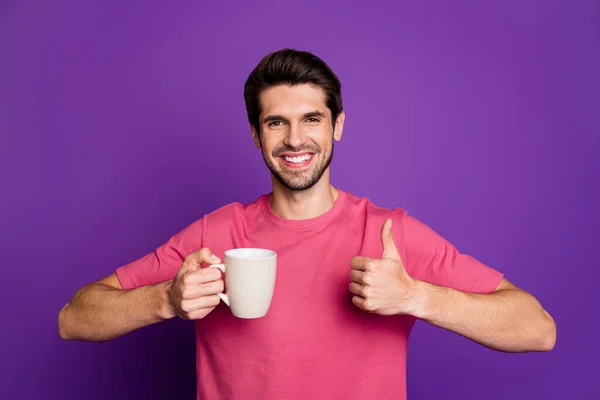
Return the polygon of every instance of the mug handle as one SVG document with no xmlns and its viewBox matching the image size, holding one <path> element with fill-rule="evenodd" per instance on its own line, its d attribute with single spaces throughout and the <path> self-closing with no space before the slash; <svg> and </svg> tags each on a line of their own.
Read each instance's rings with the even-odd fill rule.
<svg viewBox="0 0 600 400">
<path fill-rule="evenodd" d="M 217 293 L 217 294 L 224 303 L 228 306 L 230 306 L 229 298 L 228 298 L 227 294 L 220 292 L 222 293 Z M 223 272 L 224 274 L 225 272 L 225 264 L 210 264 L 212 265 L 208 265 L 208 267 L 212 267 L 217 268 Z"/>
</svg>

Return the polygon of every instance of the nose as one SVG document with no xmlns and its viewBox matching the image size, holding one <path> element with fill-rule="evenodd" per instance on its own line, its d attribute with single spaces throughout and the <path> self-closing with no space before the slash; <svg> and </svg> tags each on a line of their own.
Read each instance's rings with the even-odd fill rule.
<svg viewBox="0 0 600 400">
<path fill-rule="evenodd" d="M 284 139 L 284 144 L 294 148 L 300 146 L 305 143 L 306 139 L 304 133 L 298 124 L 290 124 L 287 134 Z"/>
</svg>

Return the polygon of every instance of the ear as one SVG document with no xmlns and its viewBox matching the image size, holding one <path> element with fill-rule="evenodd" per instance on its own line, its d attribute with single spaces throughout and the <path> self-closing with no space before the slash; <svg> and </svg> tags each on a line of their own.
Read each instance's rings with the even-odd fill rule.
<svg viewBox="0 0 600 400">
<path fill-rule="evenodd" d="M 336 120 L 334 131 L 334 137 L 336 141 L 340 141 L 343 133 L 343 130 L 345 118 L 345 112 L 342 110 L 338 116 Z"/>
<path fill-rule="evenodd" d="M 259 135 L 253 126 L 251 124 L 251 130 L 254 143 L 256 148 L 260 148 L 261 146 Z"/>
</svg>

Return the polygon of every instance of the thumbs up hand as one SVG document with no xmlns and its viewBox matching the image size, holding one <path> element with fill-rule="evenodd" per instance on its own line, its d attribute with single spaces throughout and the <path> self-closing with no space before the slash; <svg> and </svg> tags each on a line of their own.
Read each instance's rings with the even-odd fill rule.
<svg viewBox="0 0 600 400">
<path fill-rule="evenodd" d="M 350 261 L 351 270 L 350 274 L 351 282 L 349 288 L 354 295 L 352 299 L 353 303 L 362 310 L 383 315 L 410 314 L 416 310 L 418 301 L 418 281 L 410 277 L 407 273 L 393 239 L 392 232 L 392 219 L 387 219 L 382 228 L 381 237 L 383 248 L 383 254 L 382 259 L 375 259 L 364 257 L 355 257 Z"/>
</svg>

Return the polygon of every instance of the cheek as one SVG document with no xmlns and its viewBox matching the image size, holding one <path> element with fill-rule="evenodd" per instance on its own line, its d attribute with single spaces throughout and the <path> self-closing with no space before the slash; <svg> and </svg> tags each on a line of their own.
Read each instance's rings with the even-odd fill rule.
<svg viewBox="0 0 600 400">
<path fill-rule="evenodd" d="M 333 143 L 333 133 L 330 131 L 326 132 L 320 132 L 318 138 L 315 138 L 315 143 L 317 143 L 323 150 L 331 148 Z"/>
<path fill-rule="evenodd" d="M 273 141 L 268 139 L 263 138 L 262 142 L 262 149 L 264 154 L 271 157 L 273 152 L 274 151 L 276 147 L 276 143 L 273 143 Z"/>
</svg>

